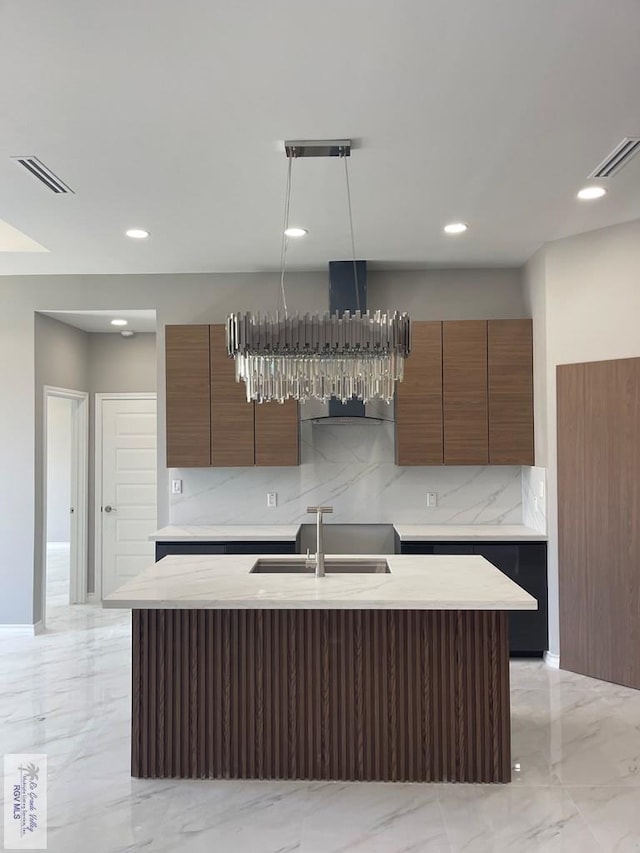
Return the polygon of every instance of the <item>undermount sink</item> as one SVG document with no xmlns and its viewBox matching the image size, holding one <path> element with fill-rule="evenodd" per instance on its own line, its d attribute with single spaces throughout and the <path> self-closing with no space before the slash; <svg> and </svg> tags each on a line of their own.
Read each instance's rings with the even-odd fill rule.
<svg viewBox="0 0 640 853">
<path fill-rule="evenodd" d="M 324 561 L 326 574 L 342 573 L 365 574 L 383 574 L 390 573 L 388 562 L 383 559 L 366 559 L 356 558 L 352 559 L 334 558 L 327 556 Z M 277 558 L 263 558 L 256 561 L 250 573 L 268 573 L 315 574 L 314 566 L 308 566 L 305 557 L 284 560 Z"/>
</svg>

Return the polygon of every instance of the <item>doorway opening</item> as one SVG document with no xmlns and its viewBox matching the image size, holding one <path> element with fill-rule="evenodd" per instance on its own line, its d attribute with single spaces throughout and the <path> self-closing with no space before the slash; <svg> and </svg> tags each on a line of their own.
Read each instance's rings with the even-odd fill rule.
<svg viewBox="0 0 640 853">
<path fill-rule="evenodd" d="M 43 406 L 44 420 L 43 500 L 44 576 L 42 611 L 44 624 L 70 604 L 84 603 L 86 599 L 88 492 L 88 393 L 45 385 Z"/>
</svg>

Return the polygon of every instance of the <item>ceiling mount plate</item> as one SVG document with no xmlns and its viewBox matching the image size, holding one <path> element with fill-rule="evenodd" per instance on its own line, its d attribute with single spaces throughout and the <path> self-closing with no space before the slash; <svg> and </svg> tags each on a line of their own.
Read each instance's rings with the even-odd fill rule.
<svg viewBox="0 0 640 853">
<path fill-rule="evenodd" d="M 350 139 L 333 139 L 329 140 L 288 140 L 284 142 L 285 153 L 288 158 L 319 157 L 337 157 L 350 156 L 352 143 Z"/>
</svg>

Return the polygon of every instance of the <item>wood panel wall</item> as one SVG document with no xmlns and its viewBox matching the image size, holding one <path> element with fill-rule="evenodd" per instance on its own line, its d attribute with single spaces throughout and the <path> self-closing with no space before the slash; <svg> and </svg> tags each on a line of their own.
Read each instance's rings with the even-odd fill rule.
<svg viewBox="0 0 640 853">
<path fill-rule="evenodd" d="M 510 781 L 510 742 L 508 624 L 506 612 L 467 611 L 183 610 L 133 610 L 132 773 L 136 777 L 227 778 L 483 782 Z"/>
<path fill-rule="evenodd" d="M 484 465 L 488 463 L 487 355 L 487 320 L 443 321 L 443 411 L 444 433 L 444 463 L 454 465 Z"/>
<path fill-rule="evenodd" d="M 560 629 L 561 668 L 640 689 L 640 358 L 629 359 L 566 365 L 557 367 L 557 443 L 558 483 Z"/>
<path fill-rule="evenodd" d="M 414 321 L 411 325 L 411 353 L 406 362 L 404 379 L 397 384 L 395 404 L 396 426 L 395 447 L 397 465 L 443 465 L 442 352 L 442 322 Z"/>
<path fill-rule="evenodd" d="M 510 320 L 489 320 L 487 325 L 489 458 L 489 465 L 534 465 L 532 320 L 528 319 Z"/>
<path fill-rule="evenodd" d="M 237 383 L 235 376 L 235 362 L 227 355 L 225 326 L 220 324 L 210 326 L 211 414 L 211 465 L 215 467 L 230 467 L 253 466 L 255 461 L 254 436 L 254 404 L 247 401 L 244 383 Z"/>
<path fill-rule="evenodd" d="M 165 329 L 166 388 L 166 451 L 167 467 L 207 467 L 211 463 L 210 379 L 209 342 L 209 325 L 167 325 Z"/>
</svg>

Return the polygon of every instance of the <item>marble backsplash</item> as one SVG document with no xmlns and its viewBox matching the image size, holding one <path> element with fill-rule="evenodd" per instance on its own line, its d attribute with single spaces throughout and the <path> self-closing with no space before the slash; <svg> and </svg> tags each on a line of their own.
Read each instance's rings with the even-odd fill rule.
<svg viewBox="0 0 640 853">
<path fill-rule="evenodd" d="M 527 526 L 541 533 L 547 533 L 546 504 L 546 468 L 535 466 L 522 468 L 522 522 Z"/>
<path fill-rule="evenodd" d="M 399 467 L 394 464 L 394 426 L 389 421 L 376 426 L 368 423 L 333 426 L 301 423 L 301 465 L 294 468 L 242 468 L 174 469 L 170 476 L 183 479 L 183 493 L 171 496 L 170 521 L 175 524 L 194 524 L 253 523 L 278 524 L 309 522 L 306 506 L 321 504 L 333 505 L 335 514 L 327 521 L 346 524 L 423 523 L 444 524 L 449 523 L 522 524 L 522 484 L 520 467 Z M 277 508 L 266 507 L 266 494 L 277 491 Z M 427 492 L 437 492 L 438 507 L 427 508 Z"/>
</svg>

